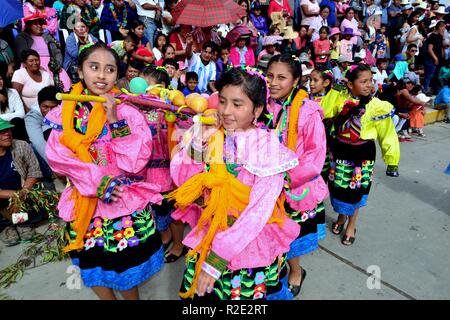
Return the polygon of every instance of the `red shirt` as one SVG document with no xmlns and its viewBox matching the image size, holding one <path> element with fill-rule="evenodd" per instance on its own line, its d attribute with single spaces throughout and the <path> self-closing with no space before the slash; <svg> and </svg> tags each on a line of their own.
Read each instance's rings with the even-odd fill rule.
<svg viewBox="0 0 450 320">
<path fill-rule="evenodd" d="M 289 13 L 290 16 L 292 16 L 292 10 L 289 4 L 289 1 L 287 0 L 279 0 L 282 4 L 279 3 L 275 0 L 271 0 L 268 10 L 268 14 L 269 18 L 271 14 L 273 12 L 280 12 L 284 9 L 285 10 Z"/>
<path fill-rule="evenodd" d="M 169 43 L 171 44 L 175 44 L 175 51 L 180 51 L 185 50 L 185 46 L 184 48 L 181 38 L 177 32 L 175 32 L 171 34 L 169 38 Z M 181 56 L 176 56 L 176 59 L 180 61 L 184 61 L 186 57 L 187 56 L 183 55 Z"/>
<path fill-rule="evenodd" d="M 328 58 L 328 56 L 326 55 L 320 55 L 320 52 L 327 51 L 329 51 L 331 46 L 330 43 L 331 42 L 327 39 L 323 40 L 318 39 L 318 40 L 313 41 L 313 46 L 315 50 L 319 52 L 319 54 L 316 54 L 316 63 L 323 63 L 327 62 Z"/>
</svg>

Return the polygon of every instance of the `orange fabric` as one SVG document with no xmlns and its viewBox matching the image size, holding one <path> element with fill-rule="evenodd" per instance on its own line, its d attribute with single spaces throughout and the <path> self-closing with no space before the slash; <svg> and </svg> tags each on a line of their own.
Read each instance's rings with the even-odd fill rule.
<svg viewBox="0 0 450 320">
<path fill-rule="evenodd" d="M 413 128 L 423 128 L 424 126 L 424 111 L 423 107 L 415 105 L 409 113 L 410 119 L 410 127 Z"/>
<path fill-rule="evenodd" d="M 62 107 L 62 119 L 63 133 L 60 140 L 62 144 L 72 151 L 77 158 L 84 162 L 90 163 L 93 162 L 88 149 L 91 145 L 98 137 L 102 131 L 106 122 L 106 116 L 101 102 L 95 103 L 90 115 L 87 130 L 85 135 L 78 133 L 74 128 L 73 122 L 77 101 L 64 101 Z M 64 250 L 67 252 L 73 250 L 81 250 L 84 245 L 84 236 L 88 228 L 90 222 L 95 212 L 98 199 L 95 197 L 90 197 L 82 196 L 74 186 L 71 197 L 74 201 L 74 213 L 75 219 L 73 222 L 73 228 L 77 235 L 75 241 L 67 245 Z M 71 94 L 81 94 L 84 89 L 80 81 L 72 87 Z"/>
<path fill-rule="evenodd" d="M 303 100 L 308 97 L 308 93 L 304 90 L 300 89 L 297 93 L 291 105 L 290 109 L 290 113 L 288 127 L 288 138 L 287 147 L 291 150 L 295 152 L 296 151 L 296 147 L 298 136 L 298 124 L 300 109 L 303 103 Z"/>
</svg>

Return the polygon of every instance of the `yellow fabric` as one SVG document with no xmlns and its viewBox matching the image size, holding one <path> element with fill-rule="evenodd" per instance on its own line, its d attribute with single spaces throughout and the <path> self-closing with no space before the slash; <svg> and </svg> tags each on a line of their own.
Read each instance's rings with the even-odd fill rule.
<svg viewBox="0 0 450 320">
<path fill-rule="evenodd" d="M 62 119 L 63 133 L 60 140 L 62 144 L 72 151 L 77 158 L 84 162 L 91 163 L 92 159 L 89 152 L 89 147 L 98 137 L 102 131 L 106 121 L 106 116 L 101 102 L 95 103 L 90 115 L 87 130 L 85 135 L 79 133 L 74 129 L 73 120 L 75 115 L 76 101 L 64 101 L 62 107 Z M 73 222 L 73 228 L 77 235 L 75 241 L 67 245 L 64 250 L 66 252 L 73 250 L 82 250 L 84 243 L 83 239 L 90 222 L 95 212 L 98 199 L 94 197 L 90 197 L 82 196 L 74 186 L 71 197 L 74 201 L 74 213 L 75 219 Z M 71 94 L 81 94 L 84 89 L 80 81 L 72 87 Z"/>
<path fill-rule="evenodd" d="M 373 120 L 374 117 L 378 117 L 388 115 L 393 111 L 393 105 L 386 101 L 383 101 L 377 98 L 373 98 L 365 107 L 366 110 L 361 119 L 361 138 L 367 140 L 373 140 L 378 139 L 383 155 L 383 159 L 387 165 L 398 165 L 400 158 L 400 146 L 394 124 L 390 116 L 380 120 Z"/>
<path fill-rule="evenodd" d="M 345 100 L 349 99 L 349 95 L 347 90 L 339 91 L 332 88 L 323 98 L 319 103 L 322 108 L 324 112 L 324 119 L 328 119 L 333 118 L 338 115 L 338 114 L 343 108 Z"/>
<path fill-rule="evenodd" d="M 287 147 L 291 150 L 295 152 L 296 150 L 296 146 L 298 138 L 298 123 L 300 111 L 304 99 L 308 97 L 308 93 L 304 90 L 300 89 L 297 93 L 291 105 L 290 109 L 290 113 L 288 125 L 288 138 Z"/>
<path fill-rule="evenodd" d="M 227 171 L 226 165 L 223 160 L 223 155 L 224 135 L 222 131 L 218 131 L 210 138 L 207 160 L 210 164 L 210 168 L 209 172 L 205 172 L 195 175 L 174 191 L 167 196 L 169 200 L 176 200 L 176 207 L 183 209 L 202 196 L 205 190 L 209 190 L 209 195 L 205 202 L 205 205 L 197 225 L 198 230 L 203 230 L 209 223 L 209 227 L 206 234 L 197 247 L 189 251 L 188 256 L 194 256 L 198 250 L 200 255 L 196 263 L 195 272 L 193 279 L 191 288 L 185 293 L 180 293 L 181 298 L 193 298 L 196 288 L 199 275 L 202 269 L 202 265 L 206 258 L 210 250 L 212 242 L 217 232 L 225 231 L 228 228 L 227 219 L 229 213 L 238 218 L 240 213 L 248 206 L 250 197 L 251 187 L 242 183 L 235 177 Z M 284 198 L 279 198 L 277 202 L 271 217 L 267 223 L 278 223 L 281 225 L 287 216 L 284 207 Z"/>
</svg>

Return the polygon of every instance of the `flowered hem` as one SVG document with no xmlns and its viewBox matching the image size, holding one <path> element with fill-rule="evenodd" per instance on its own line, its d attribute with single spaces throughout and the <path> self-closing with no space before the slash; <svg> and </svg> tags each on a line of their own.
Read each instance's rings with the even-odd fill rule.
<svg viewBox="0 0 450 320">
<path fill-rule="evenodd" d="M 335 161 L 331 161 L 330 166 L 328 179 L 329 183 L 333 183 L 335 187 L 346 189 L 348 188 L 353 189 L 358 189 L 363 188 L 367 189 L 370 186 L 373 179 L 374 171 L 374 161 L 368 160 L 362 162 L 361 167 L 357 166 L 352 162 L 345 160 L 337 160 Z"/>
<path fill-rule="evenodd" d="M 273 167 L 267 168 L 262 168 L 256 167 L 250 164 L 244 164 L 243 166 L 246 170 L 255 175 L 259 177 L 266 177 L 278 174 L 284 172 L 285 172 L 297 166 L 299 163 L 298 159 L 293 159 L 281 165 Z"/>
<path fill-rule="evenodd" d="M 286 260 L 285 255 L 274 259 L 271 265 L 265 267 L 251 268 L 247 268 L 236 270 L 227 269 L 223 271 L 219 279 L 215 281 L 212 295 L 221 300 L 248 300 L 265 299 L 268 294 L 272 294 L 273 289 L 280 284 L 280 275 L 284 269 L 286 272 Z M 181 288 L 181 292 L 186 292 L 190 288 L 193 279 L 197 256 L 191 256 L 186 259 L 186 267 L 183 278 Z"/>
<path fill-rule="evenodd" d="M 317 206 L 317 207 L 311 210 L 299 211 L 287 211 L 288 216 L 297 223 L 299 224 L 303 223 L 309 219 L 313 219 L 319 214 L 324 214 L 325 206 L 323 202 L 320 202 Z"/>
<path fill-rule="evenodd" d="M 287 275 L 282 279 L 280 279 L 280 282 L 282 286 L 281 290 L 277 292 L 272 294 L 268 294 L 266 298 L 268 300 L 293 300 L 294 298 L 291 292 L 289 291 L 288 286 L 288 275 Z"/>
<path fill-rule="evenodd" d="M 322 240 L 324 240 L 326 237 L 326 225 L 325 223 L 323 224 L 318 224 L 317 227 L 317 236 L 319 241 Z"/>
<path fill-rule="evenodd" d="M 114 271 L 106 271 L 99 267 L 91 269 L 81 269 L 81 275 L 83 282 L 86 287 L 91 287 L 98 286 L 105 287 L 120 291 L 125 291 L 130 289 L 139 285 L 161 270 L 164 263 L 164 250 L 162 246 L 158 251 L 153 254 L 150 259 L 140 265 L 131 268 L 121 273 L 118 273 Z M 73 259 L 72 261 L 74 265 L 79 265 L 78 259 Z"/>
<path fill-rule="evenodd" d="M 306 235 L 293 241 L 290 246 L 290 250 L 288 253 L 286 258 L 289 260 L 290 259 L 302 256 L 316 250 L 318 247 L 318 234 L 316 233 L 310 233 Z"/>
<path fill-rule="evenodd" d="M 355 210 L 360 208 L 366 206 L 368 197 L 368 195 L 363 195 L 361 199 L 358 203 L 354 204 L 347 203 L 334 198 L 330 195 L 330 200 L 332 205 L 335 212 L 348 216 L 353 216 Z"/>
</svg>

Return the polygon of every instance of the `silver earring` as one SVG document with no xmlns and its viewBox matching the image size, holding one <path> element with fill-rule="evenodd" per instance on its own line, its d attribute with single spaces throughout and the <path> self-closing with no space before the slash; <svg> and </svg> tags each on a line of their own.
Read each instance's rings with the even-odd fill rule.
<svg viewBox="0 0 450 320">
<path fill-rule="evenodd" d="M 256 126 L 257 126 L 257 118 L 255 117 L 253 121 L 253 125 Z"/>
</svg>

